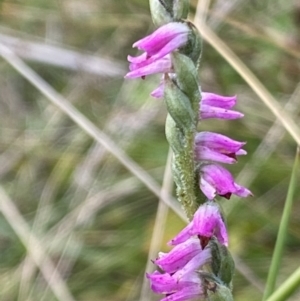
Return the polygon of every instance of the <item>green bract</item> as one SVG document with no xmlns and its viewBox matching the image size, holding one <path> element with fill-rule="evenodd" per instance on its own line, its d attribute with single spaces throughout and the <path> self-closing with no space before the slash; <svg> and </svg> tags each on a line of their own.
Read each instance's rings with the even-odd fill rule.
<svg viewBox="0 0 300 301">
<path fill-rule="evenodd" d="M 173 21 L 177 21 L 182 19 L 186 19 L 188 14 L 189 8 L 189 1 L 187 0 L 150 0 L 150 8 L 153 22 L 156 26 L 160 26 Z"/>
</svg>

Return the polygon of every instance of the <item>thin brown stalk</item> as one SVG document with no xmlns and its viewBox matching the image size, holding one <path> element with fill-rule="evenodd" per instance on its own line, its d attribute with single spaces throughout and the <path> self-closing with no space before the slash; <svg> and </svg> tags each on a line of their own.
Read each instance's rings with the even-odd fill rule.
<svg viewBox="0 0 300 301">
<path fill-rule="evenodd" d="M 145 272 L 152 272 L 154 267 L 153 263 L 150 261 L 156 258 L 158 253 L 161 248 L 166 222 L 169 210 L 168 206 L 163 202 L 161 198 L 160 199 L 158 205 L 156 217 L 151 240 Z M 172 151 L 173 150 L 169 149 L 168 158 L 167 158 L 161 194 L 169 193 L 172 191 L 173 183 L 172 173 L 171 169 Z M 151 295 L 148 282 L 144 275 L 144 278 L 140 297 L 140 301 L 146 301 L 150 300 L 149 296 Z"/>
<path fill-rule="evenodd" d="M 0 45 L 0 55 L 21 74 L 45 96 L 55 105 L 66 114 L 80 127 L 89 135 L 102 145 L 112 154 L 131 172 L 152 191 L 155 195 L 160 196 L 161 194 L 161 188 L 148 173 L 144 170 L 135 162 L 130 158 L 103 132 L 66 100 L 63 96 L 58 93 L 45 81 L 35 72 L 29 67 L 7 47 L 1 44 Z M 173 198 L 169 196 L 163 196 L 163 201 L 184 220 L 187 220 L 182 210 L 178 204 L 173 201 Z"/>
<path fill-rule="evenodd" d="M 253 73 L 237 56 L 207 25 L 199 23 L 199 21 L 195 20 L 197 26 L 203 38 L 229 63 L 246 82 L 281 123 L 289 134 L 293 137 L 297 144 L 300 145 L 300 129 L 288 113 L 284 112 L 283 108 L 279 104 L 275 99 L 265 87 L 257 78 Z"/>
<path fill-rule="evenodd" d="M 59 273 L 55 269 L 55 267 L 47 255 L 38 239 L 31 233 L 29 228 L 26 222 L 12 201 L 8 196 L 4 190 L 0 186 L 0 210 L 3 215 L 20 239 L 30 255 L 32 259 L 39 268 L 52 290 L 58 300 L 63 301 L 75 301 L 63 279 Z"/>
</svg>

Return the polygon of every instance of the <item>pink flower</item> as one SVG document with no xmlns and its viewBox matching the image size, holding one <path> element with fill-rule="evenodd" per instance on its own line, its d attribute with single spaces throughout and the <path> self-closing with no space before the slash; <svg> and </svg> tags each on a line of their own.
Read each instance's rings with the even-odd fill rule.
<svg viewBox="0 0 300 301">
<path fill-rule="evenodd" d="M 221 119 L 235 119 L 242 118 L 244 115 L 241 113 L 236 111 L 230 110 L 236 103 L 236 97 L 232 96 L 228 97 L 206 92 L 202 92 L 202 99 L 200 103 L 199 118 L 202 119 L 218 118 Z"/>
<path fill-rule="evenodd" d="M 171 72 L 172 68 L 171 60 L 169 54 L 186 44 L 188 41 L 188 37 L 190 30 L 188 24 L 181 22 L 172 22 L 162 26 L 150 35 L 140 40 L 133 44 L 132 46 L 144 51 L 144 53 L 137 57 L 128 56 L 128 60 L 130 63 L 130 72 L 126 74 L 125 78 L 145 77 L 146 75 L 158 73 L 166 73 Z"/>
<path fill-rule="evenodd" d="M 236 162 L 236 156 L 245 155 L 246 151 L 241 148 L 247 143 L 233 140 L 223 135 L 211 132 L 199 132 L 195 137 L 195 155 L 197 160 L 201 160 L 214 161 L 218 162 L 231 164 Z"/>
<path fill-rule="evenodd" d="M 196 255 L 191 259 L 180 269 L 179 269 L 174 273 L 160 273 L 157 271 L 151 274 L 146 274 L 146 277 L 150 280 L 151 284 L 151 289 L 156 293 L 168 295 L 160 301 L 182 301 L 189 300 L 195 297 L 203 297 L 204 293 L 202 281 L 200 277 L 198 272 L 200 268 L 211 260 L 211 253 L 210 248 L 206 248 L 206 249 Z"/>
<path fill-rule="evenodd" d="M 206 92 L 202 92 L 202 103 L 205 105 L 227 109 L 231 109 L 232 107 L 236 105 L 237 98 L 235 97 L 237 96 L 224 96 L 212 93 Z"/>
<path fill-rule="evenodd" d="M 149 75 L 159 73 L 168 73 L 172 71 L 172 64 L 169 55 L 165 56 L 165 57 L 152 62 L 149 62 L 146 60 L 140 63 L 138 63 L 132 62 L 129 67 L 131 71 L 126 74 L 124 78 L 135 78 L 139 77 L 143 78 L 147 75 Z M 130 59 L 129 57 L 128 60 Z"/>
<path fill-rule="evenodd" d="M 192 237 L 183 243 L 176 246 L 168 253 L 160 253 L 158 258 L 153 262 L 163 270 L 168 273 L 173 273 L 182 268 L 194 257 L 202 251 L 199 239 L 196 237 Z"/>
<path fill-rule="evenodd" d="M 218 195 L 230 199 L 231 195 L 234 194 L 241 197 L 247 197 L 252 195 L 251 191 L 246 188 L 235 183 L 233 178 L 229 171 L 217 164 L 211 163 L 209 164 L 203 164 L 200 169 L 200 187 L 205 196 L 210 200 L 212 200 Z"/>
<path fill-rule="evenodd" d="M 182 244 L 193 236 L 197 235 L 197 236 L 209 239 L 213 236 L 217 236 L 216 237 L 220 243 L 226 246 L 228 245 L 228 236 L 225 224 L 220 211 L 219 206 L 215 203 L 210 201 L 200 206 L 194 215 L 193 219 L 180 233 L 169 242 L 169 244 L 174 245 Z"/>
<path fill-rule="evenodd" d="M 241 113 L 230 109 L 236 104 L 236 96 L 230 96 L 228 97 L 206 92 L 201 92 L 202 97 L 199 109 L 199 119 L 209 119 L 214 118 L 223 119 L 227 119 L 229 120 L 242 118 L 244 115 Z M 152 90 L 151 96 L 155 98 L 162 98 L 164 94 L 164 83 L 163 78 L 160 84 L 153 92 Z"/>
<path fill-rule="evenodd" d="M 181 301 L 190 300 L 195 297 L 201 297 L 204 295 L 204 291 L 202 281 L 196 271 L 191 272 L 186 274 L 183 274 L 181 278 L 176 277 L 178 276 L 167 274 L 169 273 L 160 274 L 157 270 L 153 274 L 146 274 L 146 277 L 150 280 L 151 284 L 151 288 L 155 293 L 168 295 L 160 301 Z"/>
</svg>

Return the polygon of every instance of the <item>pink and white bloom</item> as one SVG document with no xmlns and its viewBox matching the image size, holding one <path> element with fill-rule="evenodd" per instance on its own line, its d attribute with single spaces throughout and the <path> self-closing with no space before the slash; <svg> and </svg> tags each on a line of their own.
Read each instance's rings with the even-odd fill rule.
<svg viewBox="0 0 300 301">
<path fill-rule="evenodd" d="M 245 197 L 252 196 L 252 193 L 246 188 L 235 183 L 234 179 L 229 171 L 219 165 L 214 163 L 208 164 L 203 164 L 200 169 L 200 187 L 205 196 L 210 200 L 212 200 L 218 195 L 230 199 L 231 195 L 234 194 L 241 197 Z"/>
<path fill-rule="evenodd" d="M 191 272 L 187 274 L 185 274 L 179 279 L 175 275 L 171 275 L 167 273 L 162 274 L 157 271 L 153 272 L 155 273 L 150 274 L 146 274 L 146 277 L 150 280 L 151 288 L 155 293 L 168 295 L 160 301 L 180 301 L 191 300 L 191 298 L 203 296 L 204 293 L 202 281 L 196 271 Z"/>
<path fill-rule="evenodd" d="M 171 60 L 169 54 L 187 43 L 190 29 L 187 23 L 179 22 L 171 22 L 159 28 L 150 35 L 140 40 L 133 44 L 133 47 L 137 47 L 139 50 L 143 50 L 144 53 L 136 57 L 128 56 L 128 60 L 130 63 L 130 72 L 126 74 L 125 78 L 145 77 L 147 75 L 158 73 L 166 73 L 171 72 L 172 68 Z"/>
<path fill-rule="evenodd" d="M 168 243 L 171 245 L 178 245 L 183 243 L 189 239 L 194 236 L 201 237 L 209 239 L 214 235 L 222 245 L 228 246 L 228 236 L 225 223 L 221 214 L 219 207 L 216 203 L 209 201 L 200 206 L 194 215 L 193 220 L 180 232 Z"/>
<path fill-rule="evenodd" d="M 211 253 L 210 248 L 206 248 L 206 249 L 200 252 L 187 262 L 182 268 L 171 274 L 169 273 L 160 273 L 157 271 L 151 274 L 146 274 L 146 277 L 150 280 L 151 284 L 151 289 L 156 293 L 168 295 L 160 301 L 180 301 L 191 300 L 191 298 L 197 297 L 199 298 L 204 296 L 204 292 L 203 285 L 202 281 L 198 273 L 201 267 L 206 263 L 210 262 L 211 258 Z"/>
<path fill-rule="evenodd" d="M 244 115 L 238 111 L 230 110 L 236 103 L 236 96 L 223 96 L 216 94 L 204 92 L 201 93 L 202 97 L 199 109 L 199 119 L 210 119 L 215 118 L 222 119 L 226 119 L 230 120 L 242 118 Z M 162 98 L 164 94 L 164 84 L 163 79 L 160 84 L 151 94 L 152 97 L 157 98 Z"/>
<path fill-rule="evenodd" d="M 202 92 L 202 99 L 200 103 L 199 118 L 202 119 L 218 118 L 221 119 L 235 119 L 242 118 L 244 115 L 241 113 L 236 111 L 230 110 L 236 103 L 236 96 L 231 96 L 227 97 L 212 93 Z"/>
<path fill-rule="evenodd" d="M 241 148 L 247 143 L 243 142 L 236 141 L 225 136 L 217 133 L 209 132 L 198 132 L 195 137 L 195 155 L 197 160 L 212 161 L 231 164 L 237 162 L 236 157 L 240 155 L 244 155 L 248 153 Z"/>
<path fill-rule="evenodd" d="M 126 74 L 124 78 L 136 78 L 140 77 L 143 78 L 148 75 L 160 73 L 168 73 L 172 71 L 172 66 L 171 59 L 169 55 L 166 56 L 153 62 L 150 62 L 146 60 L 140 63 L 138 63 L 132 62 L 129 67 L 131 71 Z"/>
<path fill-rule="evenodd" d="M 199 239 L 196 237 L 192 237 L 183 243 L 176 246 L 168 253 L 159 253 L 159 258 L 153 262 L 163 270 L 168 273 L 173 273 L 182 268 L 194 257 L 198 254 L 200 254 L 202 250 Z"/>
<path fill-rule="evenodd" d="M 234 106 L 235 106 L 237 101 L 237 97 L 235 96 L 224 96 L 212 93 L 207 92 L 203 92 L 201 93 L 202 97 L 202 103 L 209 106 L 222 108 L 225 109 L 230 109 Z"/>
</svg>

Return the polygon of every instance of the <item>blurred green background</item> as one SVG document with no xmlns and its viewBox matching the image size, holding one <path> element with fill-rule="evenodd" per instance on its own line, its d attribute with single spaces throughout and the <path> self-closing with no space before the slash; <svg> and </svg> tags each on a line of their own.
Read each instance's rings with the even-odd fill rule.
<svg viewBox="0 0 300 301">
<path fill-rule="evenodd" d="M 40 301 L 103 300 L 112 301 L 159 300 L 160 296 L 149 294 L 140 299 L 158 202 L 158 198 L 151 192 L 116 159 L 90 137 L 8 64 L 0 58 L 0 169 L 1 185 L 19 215 L 9 218 L 0 214 L 0 299 L 4 301 Z M 164 131 L 166 112 L 164 103 L 148 96 L 158 83 L 159 76 L 148 77 L 144 80 L 123 80 L 127 67 L 126 56 L 138 54 L 130 45 L 153 30 L 148 0 L 69 0 L 55 1 L 35 0 L 11 1 L 1 0 L 0 5 L 0 43 L 10 48 L 57 91 L 102 130 L 157 181 L 162 183 L 168 152 Z M 237 121 L 204 121 L 199 129 L 219 132 L 241 141 L 247 141 L 248 155 L 241 158 L 238 164 L 229 167 L 239 183 L 249 187 L 254 193 L 254 198 L 222 200 L 227 216 L 230 238 L 230 249 L 236 258 L 237 269 L 234 279 L 234 294 L 237 301 L 260 300 L 265 282 L 288 186 L 296 148 L 296 144 L 252 90 L 229 64 L 205 42 L 199 74 L 203 90 L 228 95 L 238 95 L 237 109 L 245 114 L 245 118 Z M 300 113 L 300 5 L 296 1 L 274 0 L 233 0 L 229 1 L 211 0 L 207 23 L 254 73 L 297 123 Z M 300 265 L 300 189 L 298 185 L 278 285 Z M 167 219 L 162 248 L 167 251 L 166 242 L 185 225 L 171 210 Z M 24 245 L 13 228 L 25 222 L 38 242 L 27 236 Z M 40 260 L 43 267 L 38 269 L 28 250 L 49 256 Z M 197 1 L 191 1 L 191 14 L 195 13 Z M 288 300 L 300 300 L 299 292 Z M 51 277 L 53 267 L 59 277 Z"/>
</svg>

